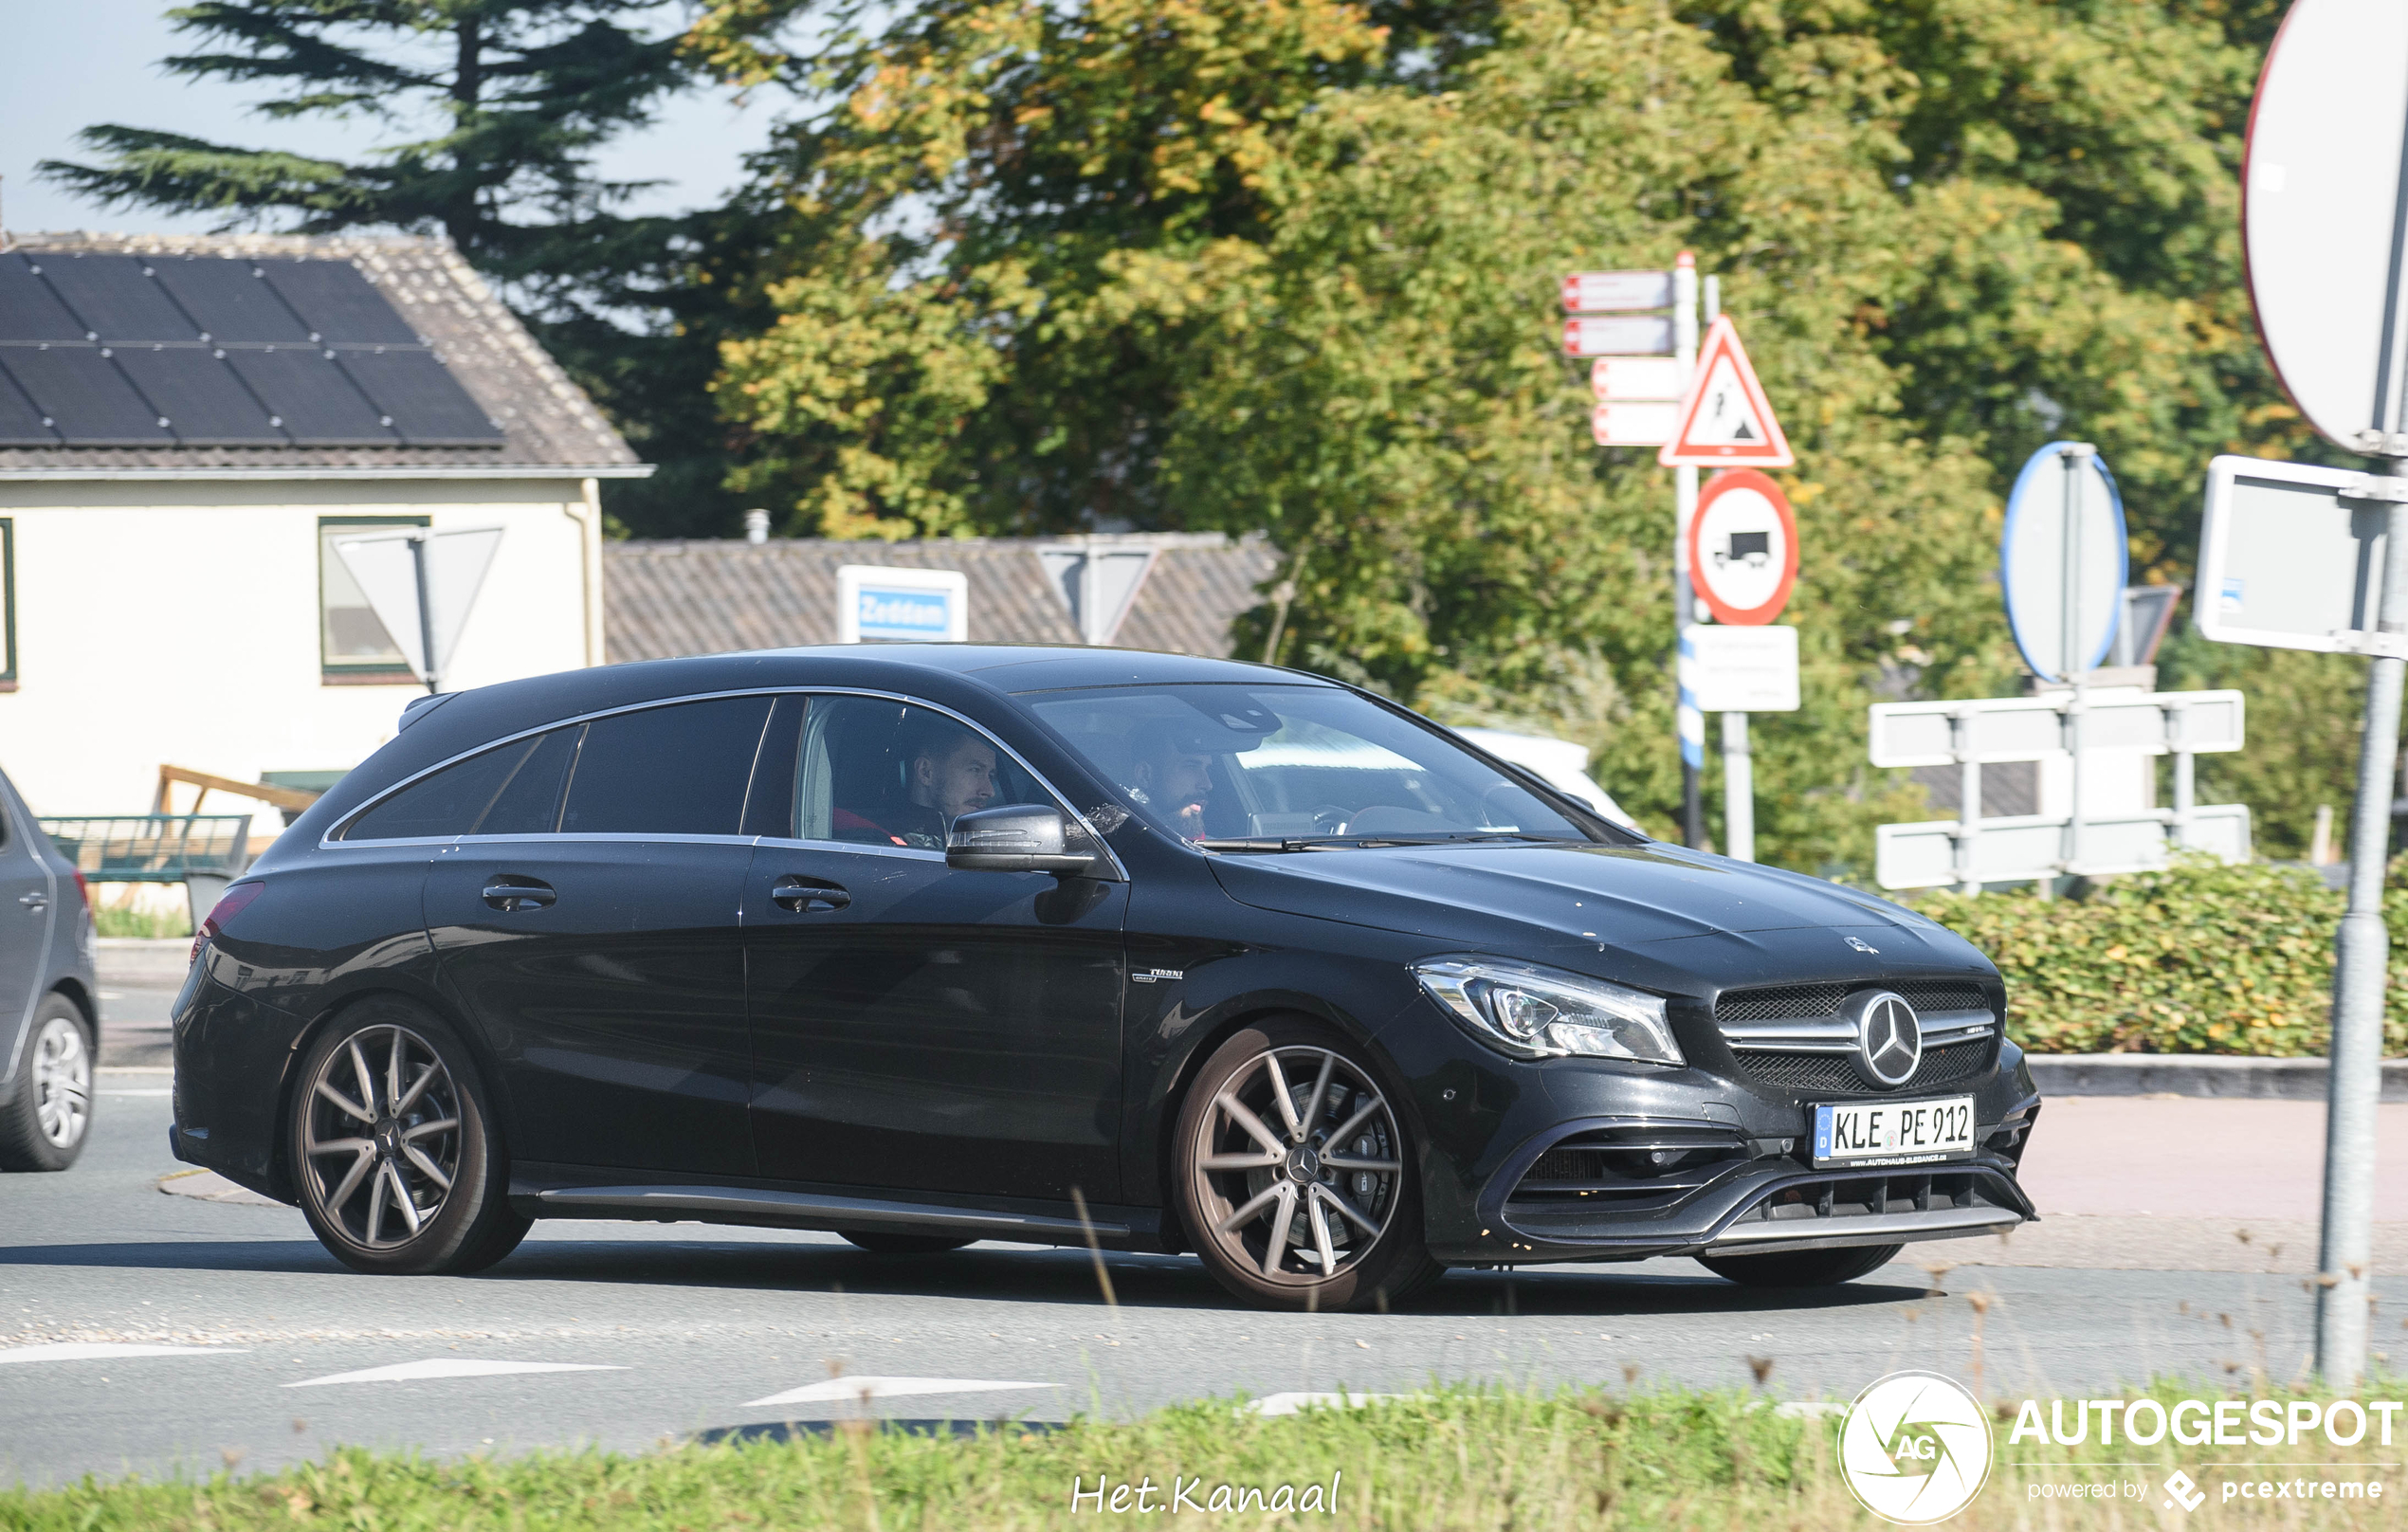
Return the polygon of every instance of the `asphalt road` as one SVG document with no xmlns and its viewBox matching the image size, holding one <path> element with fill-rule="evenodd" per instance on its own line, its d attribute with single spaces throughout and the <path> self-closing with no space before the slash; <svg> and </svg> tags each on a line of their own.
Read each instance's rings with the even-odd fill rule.
<svg viewBox="0 0 2408 1532">
<path fill-rule="evenodd" d="M 0 1483 L 274 1467 L 349 1442 L 453 1454 L 589 1443 L 633 1451 L 698 1432 L 789 1420 L 1124 1416 L 1171 1400 L 1340 1390 L 1404 1392 L 1440 1378 L 1749 1386 L 1757 1359 L 1774 1394 L 1847 1396 L 1889 1369 L 1927 1365 L 2012 1395 L 2070 1393 L 2167 1371 L 2220 1375 L 2231 1366 L 2293 1376 L 2306 1358 L 2309 1303 L 2267 1219 L 2247 1244 L 2212 1217 L 2137 1219 L 2097 1206 L 2016 1236 L 1909 1247 L 1908 1259 L 1838 1290 L 1773 1298 L 1719 1282 L 1689 1262 L 1456 1273 L 1393 1315 L 1274 1316 L 1237 1307 L 1188 1259 L 1109 1256 L 1118 1306 L 1106 1306 L 1086 1252 L 986 1245 L 929 1260 L 873 1258 L 828 1236 L 682 1226 L 549 1222 L 510 1260 L 474 1279 L 379 1279 L 347 1272 L 319 1249 L 297 1211 L 163 1195 L 166 1073 L 104 1070 L 93 1142 L 68 1174 L 0 1177 Z M 2388 1313 L 2408 1312 L 2408 1280 L 2383 1285 Z M 2169 1261 L 2201 1269 L 2109 1269 Z M 395 1367 L 417 1377 L 343 1377 Z"/>
</svg>

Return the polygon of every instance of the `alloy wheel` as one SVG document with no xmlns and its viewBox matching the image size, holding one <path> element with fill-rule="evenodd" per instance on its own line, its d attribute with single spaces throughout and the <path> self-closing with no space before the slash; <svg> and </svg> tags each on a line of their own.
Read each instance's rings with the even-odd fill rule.
<svg viewBox="0 0 2408 1532">
<path fill-rule="evenodd" d="M 412 1239 L 440 1213 L 459 1175 L 463 1140 L 459 1089 L 439 1053 L 423 1036 L 404 1026 L 387 1025 L 365 1028 L 327 1053 L 311 1081 L 302 1122 L 306 1187 L 324 1215 L 360 1247 L 390 1250 Z"/>
<path fill-rule="evenodd" d="M 1202 1116 L 1194 1160 L 1200 1204 L 1211 1226 L 1205 1232 L 1230 1256 L 1275 1284 L 1315 1285 L 1349 1271 L 1376 1246 L 1400 1203 L 1402 1169 L 1397 1124 L 1383 1094 L 1363 1070 L 1337 1052 L 1310 1045 L 1268 1049 L 1230 1075 Z"/>
<path fill-rule="evenodd" d="M 57 1149 L 70 1149 L 82 1140 L 89 1121 L 92 1060 L 82 1027 L 66 1017 L 53 1016 L 44 1023 L 33 1046 L 33 1079 L 37 1124 L 45 1139 Z"/>
</svg>

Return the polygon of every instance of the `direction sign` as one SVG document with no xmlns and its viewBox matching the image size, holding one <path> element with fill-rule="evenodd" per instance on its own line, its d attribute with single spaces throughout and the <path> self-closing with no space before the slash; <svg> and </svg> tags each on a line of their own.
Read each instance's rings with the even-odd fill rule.
<svg viewBox="0 0 2408 1532">
<path fill-rule="evenodd" d="M 2220 642 L 2331 652 L 2408 654 L 2398 636 L 2386 639 L 2376 630 L 2387 538 L 2387 507 L 2382 501 L 2358 498 L 2352 491 L 2386 491 L 2402 481 L 2353 471 L 2237 456 L 2219 456 L 2210 463 L 2195 611 L 2202 635 Z"/>
<path fill-rule="evenodd" d="M 1694 661 L 1694 694 L 1698 709 L 1714 713 L 1792 711 L 1799 709 L 1797 629 L 1786 626 L 1730 626 L 1694 625 L 1684 632 Z"/>
<path fill-rule="evenodd" d="M 1701 349 L 1677 434 L 1658 455 L 1664 465 L 1785 467 L 1794 465 L 1794 457 L 1728 316 L 1716 317 Z"/>
<path fill-rule="evenodd" d="M 1684 392 L 1682 373 L 1677 359 L 1667 356 L 1604 356 L 1592 362 L 1591 380 L 1594 396 L 1601 402 L 1648 401 L 1678 402 Z"/>
<path fill-rule="evenodd" d="M 1674 351 L 1673 322 L 1669 316 L 1632 316 L 1572 318 L 1564 320 L 1563 348 L 1567 355 L 1582 357 L 1608 356 L 1671 356 Z"/>
<path fill-rule="evenodd" d="M 1717 475 L 1703 489 L 1689 530 L 1689 562 L 1698 592 L 1719 623 L 1750 626 L 1769 624 L 1779 614 L 1790 595 L 1797 569 L 1797 526 L 1792 509 L 1777 484 L 1759 470 L 1742 469 Z"/>
<path fill-rule="evenodd" d="M 1673 304 L 1672 273 L 1661 270 L 1573 273 L 1563 278 L 1560 286 L 1560 304 L 1567 313 L 1592 313 L 1670 308 Z"/>
<path fill-rule="evenodd" d="M 1669 440 L 1677 419 L 1678 405 L 1670 401 L 1635 401 L 1596 404 L 1592 412 L 1593 436 L 1596 445 L 1612 447 L 1658 447 Z"/>
<path fill-rule="evenodd" d="M 919 568 L 845 565 L 838 568 L 838 644 L 872 642 L 961 642 L 967 639 L 967 581 L 962 572 Z"/>
<path fill-rule="evenodd" d="M 2104 462 L 2089 444 L 2058 442 L 2044 447 L 2028 459 L 2009 495 L 2001 548 L 2001 577 L 2009 620 L 2018 647 L 2034 673 L 2059 682 L 2097 666 L 2109 650 L 2119 623 L 2127 568 L 2125 527 L 2118 490 Z"/>
<path fill-rule="evenodd" d="M 332 547 L 410 668 L 431 690 L 438 690 L 450 669 L 465 624 L 503 536 L 502 527 L 431 530 L 415 527 L 335 538 Z"/>
<path fill-rule="evenodd" d="M 2368 450 L 2367 434 L 2408 431 L 2408 303 L 2393 302 L 2408 220 L 2401 217 L 2403 123 L 2408 123 L 2408 8 L 2394 0 L 2295 0 L 2271 49 L 2252 108 L 2244 169 L 2243 226 L 2248 279 L 2262 340 L 2282 382 L 2309 422 L 2329 440 L 2353 450 Z"/>
</svg>

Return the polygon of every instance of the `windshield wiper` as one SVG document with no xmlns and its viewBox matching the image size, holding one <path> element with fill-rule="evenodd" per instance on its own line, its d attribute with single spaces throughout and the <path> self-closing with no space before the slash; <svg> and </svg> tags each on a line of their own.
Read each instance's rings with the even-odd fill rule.
<svg viewBox="0 0 2408 1532">
<path fill-rule="evenodd" d="M 1320 849 L 1429 846 L 1501 841 L 1526 843 L 1554 843 L 1564 838 L 1516 831 L 1460 831 L 1427 834 L 1340 834 L 1301 837 L 1203 838 L 1191 843 L 1207 850 L 1233 852 L 1288 852 Z"/>
</svg>

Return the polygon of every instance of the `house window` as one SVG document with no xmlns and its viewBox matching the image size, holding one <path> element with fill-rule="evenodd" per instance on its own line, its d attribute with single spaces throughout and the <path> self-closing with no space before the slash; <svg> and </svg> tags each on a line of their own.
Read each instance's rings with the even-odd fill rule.
<svg viewBox="0 0 2408 1532">
<path fill-rule="evenodd" d="M 13 519 L 0 518 L 0 690 L 12 690 L 16 688 L 18 671 L 14 569 Z"/>
<path fill-rule="evenodd" d="M 334 547 L 337 539 L 373 528 L 427 526 L 429 517 L 388 517 L 320 518 L 318 524 L 319 545 L 321 663 L 322 681 L 329 684 L 355 683 L 380 684 L 409 683 L 415 679 L 403 652 Z"/>
</svg>

